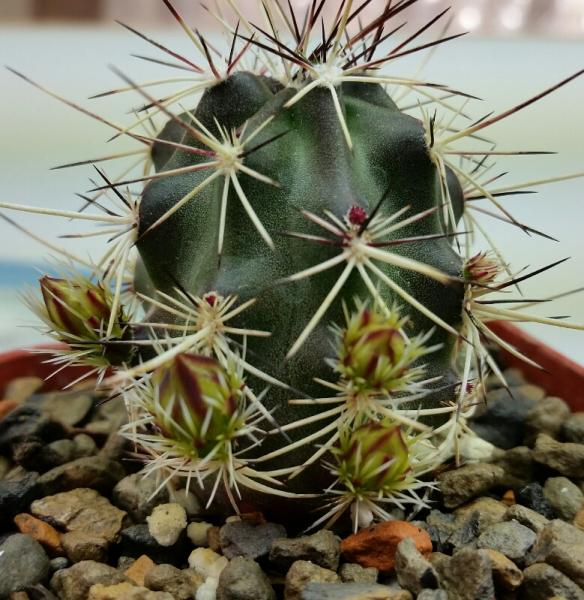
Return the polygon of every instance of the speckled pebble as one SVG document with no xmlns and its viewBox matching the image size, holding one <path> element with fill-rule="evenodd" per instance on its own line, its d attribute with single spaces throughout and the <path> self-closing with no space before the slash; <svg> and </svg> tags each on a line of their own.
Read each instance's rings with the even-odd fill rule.
<svg viewBox="0 0 584 600">
<path fill-rule="evenodd" d="M 187 527 L 187 517 L 185 509 L 181 505 L 174 503 L 169 503 L 156 506 L 151 515 L 147 517 L 148 529 L 153 538 L 162 546 L 171 546 L 177 542 L 181 533 Z"/>
</svg>

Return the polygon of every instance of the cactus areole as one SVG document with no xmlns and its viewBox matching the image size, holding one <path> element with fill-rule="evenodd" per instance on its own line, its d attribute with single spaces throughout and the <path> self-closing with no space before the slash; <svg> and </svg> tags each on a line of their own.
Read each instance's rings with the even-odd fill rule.
<svg viewBox="0 0 584 600">
<path fill-rule="evenodd" d="M 506 111 L 476 121 L 467 114 L 472 95 L 434 82 L 391 75 L 393 60 L 427 50 L 462 34 L 431 36 L 445 10 L 400 40 L 399 20 L 413 0 L 383 4 L 372 17 L 354 0 L 311 2 L 303 15 L 275 0 L 258 1 L 259 26 L 231 0 L 219 0 L 211 10 L 228 42 L 224 50 L 187 24 L 169 0 L 162 0 L 189 39 L 191 53 L 183 55 L 129 26 L 124 26 L 163 54 L 150 61 L 180 70 L 183 76 L 140 84 L 114 68 L 125 86 L 102 94 L 135 93 L 143 103 L 131 122 L 122 126 L 15 73 L 58 100 L 111 127 L 116 137 L 130 138 L 138 148 L 62 166 L 94 165 L 99 177 L 80 212 L 0 202 L 0 207 L 99 225 L 107 245 L 104 256 L 87 260 L 71 250 L 18 227 L 88 274 L 41 279 L 42 296 L 28 299 L 52 336 L 68 345 L 53 358 L 56 365 L 91 364 L 102 388 L 124 397 L 130 418 L 123 433 L 144 450 L 146 471 L 173 486 L 171 474 L 182 477 L 214 507 L 252 505 L 266 511 L 291 502 L 324 503 L 318 523 L 332 524 L 352 513 L 354 528 L 390 516 L 392 507 L 425 506 L 434 468 L 472 446 L 473 433 L 465 423 L 483 398 L 486 375 L 492 372 L 506 384 L 484 341 L 507 346 L 487 325 L 494 319 L 528 321 L 577 329 L 583 325 L 535 316 L 515 295 L 516 284 L 555 265 L 514 272 L 476 219 L 477 210 L 529 234 L 549 237 L 517 221 L 505 207 L 505 197 L 547 183 L 546 179 L 501 187 L 492 162 L 500 152 L 488 137 L 488 128 L 574 79 L 580 72 Z M 181 88 L 162 96 L 155 86 L 173 83 Z M 114 158 L 131 163 L 114 172 Z M 482 247 L 472 246 L 475 233 Z"/>
</svg>

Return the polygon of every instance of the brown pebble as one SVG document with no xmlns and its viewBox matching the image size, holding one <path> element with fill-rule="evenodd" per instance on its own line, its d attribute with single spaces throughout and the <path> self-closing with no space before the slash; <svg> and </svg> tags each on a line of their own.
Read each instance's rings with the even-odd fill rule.
<svg viewBox="0 0 584 600">
<path fill-rule="evenodd" d="M 0 421 L 18 407 L 18 403 L 13 400 L 8 399 L 0 400 Z"/>
<path fill-rule="evenodd" d="M 12 592 L 9 597 L 9 600 L 30 600 L 30 596 L 25 592 L 20 591 L 22 592 Z"/>
<path fill-rule="evenodd" d="M 63 555 L 63 548 L 61 544 L 59 532 L 49 524 L 27 513 L 20 513 L 14 517 L 14 522 L 21 533 L 29 535 L 32 537 L 47 549 L 52 556 L 59 556 Z"/>
<path fill-rule="evenodd" d="M 11 380 L 6 386 L 3 398 L 12 400 L 19 404 L 20 404 L 29 398 L 33 394 L 41 389 L 44 383 L 43 379 L 35 376 L 31 376 L 27 377 L 21 377 Z"/>
<path fill-rule="evenodd" d="M 140 586 L 144 586 L 145 579 L 149 572 L 155 567 L 155 563 L 146 555 L 142 555 L 123 573 L 138 585 Z"/>
<path fill-rule="evenodd" d="M 222 554 L 220 539 L 220 527 L 215 526 L 208 528 L 207 535 L 207 539 L 208 547 L 215 552 Z"/>
<path fill-rule="evenodd" d="M 509 506 L 513 506 L 511 505 L 516 504 L 516 499 L 514 491 L 512 489 L 508 489 L 504 494 L 501 499 L 503 503 L 507 504 Z"/>
<path fill-rule="evenodd" d="M 341 551 L 344 559 L 349 562 L 353 562 L 365 567 L 375 567 L 382 573 L 390 573 L 394 568 L 397 545 L 405 538 L 412 538 L 418 551 L 424 555 L 428 555 L 432 550 L 432 542 L 427 532 L 405 521 L 387 521 L 360 531 L 344 539 L 341 543 Z"/>
<path fill-rule="evenodd" d="M 494 582 L 497 588 L 508 591 L 514 591 L 523 583 L 523 575 L 521 570 L 516 566 L 514 562 L 498 551 L 491 549 L 485 549 L 490 558 Z"/>
<path fill-rule="evenodd" d="M 574 518 L 572 524 L 576 527 L 582 530 L 584 530 L 584 507 L 582 507 L 577 513 Z"/>
</svg>

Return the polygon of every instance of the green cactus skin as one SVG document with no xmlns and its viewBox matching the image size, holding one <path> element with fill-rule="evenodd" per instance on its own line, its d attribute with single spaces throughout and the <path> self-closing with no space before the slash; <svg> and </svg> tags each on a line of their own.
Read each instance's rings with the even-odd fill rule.
<svg viewBox="0 0 584 600">
<path fill-rule="evenodd" d="M 258 357 L 261 368 L 309 396 L 322 396 L 323 388 L 312 381 L 314 377 L 335 380 L 322 358 L 331 355 L 329 323 L 342 323 L 342 302 L 371 296 L 356 271 L 319 324 L 293 359 L 285 360 L 286 353 L 337 279 L 344 265 L 294 283 L 274 284 L 278 280 L 333 257 L 338 250 L 278 234 L 285 230 L 321 234 L 298 210 L 305 209 L 320 215 L 325 208 L 341 219 L 354 204 L 371 212 L 386 189 L 390 188 L 379 213 L 387 216 L 410 204 L 408 216 L 441 205 L 437 168 L 431 162 L 421 122 L 399 111 L 380 86 L 368 84 L 344 84 L 340 98 L 354 145 L 353 152 L 348 149 L 328 90 L 317 88 L 289 109 L 283 106 L 296 90 L 283 88 L 276 90 L 270 80 L 247 73 L 238 73 L 204 93 L 194 115 L 203 125 L 218 136 L 215 120 L 226 128 L 240 127 L 246 120 L 251 131 L 271 116 L 275 117 L 254 141 L 254 146 L 283 132 L 287 134 L 246 157 L 245 164 L 280 183 L 276 188 L 243 174 L 238 179 L 264 226 L 275 240 L 275 251 L 270 249 L 254 228 L 232 189 L 227 214 L 224 249 L 221 258 L 216 254 L 222 178 L 212 184 L 163 223 L 139 239 L 138 248 L 154 287 L 172 295 L 177 281 L 195 296 L 214 289 L 223 295 L 236 294 L 243 300 L 255 297 L 259 301 L 239 318 L 237 326 L 274 332 L 269 339 L 249 340 L 250 357 Z M 445 285 L 423 275 L 385 265 L 380 268 L 433 312 L 455 328 L 459 325 L 463 298 L 463 285 Z M 209 174 L 203 171 L 154 180 L 145 189 L 141 204 L 140 225 L 142 233 Z M 455 277 L 461 274 L 462 262 L 452 246 L 452 237 L 397 246 L 397 252 L 435 267 Z M 437 328 L 431 342 L 444 345 L 428 359 L 428 376 L 445 376 L 440 386 L 449 384 L 453 336 Z M 283 425 L 311 413 L 314 409 L 286 405 L 291 393 L 273 389 L 265 400 L 269 410 L 277 406 L 277 421 Z M 166 145 L 154 146 L 153 157 L 159 171 L 205 162 L 204 158 L 178 150 L 170 154 Z M 445 232 L 440 210 L 398 232 L 400 238 Z M 414 326 L 412 333 L 429 330 L 435 324 L 401 300 L 402 314 L 409 314 Z M 198 144 L 173 121 L 161 133 L 164 138 L 194 146 Z M 462 211 L 462 192 L 455 177 L 450 178 L 450 191 L 458 218 Z M 294 462 L 300 463 L 314 451 L 308 446 L 294 454 Z M 448 391 L 430 396 L 425 403 L 436 405 Z M 296 431 L 293 440 L 308 434 L 314 427 Z M 380 290 L 389 305 L 395 300 L 385 288 Z M 274 439 L 262 445 L 262 452 L 278 442 Z"/>
</svg>

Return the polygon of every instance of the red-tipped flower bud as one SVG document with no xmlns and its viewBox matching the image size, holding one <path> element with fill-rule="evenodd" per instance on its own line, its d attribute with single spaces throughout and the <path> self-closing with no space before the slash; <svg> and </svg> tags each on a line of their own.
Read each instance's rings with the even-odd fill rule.
<svg viewBox="0 0 584 600">
<path fill-rule="evenodd" d="M 495 259 L 491 257 L 485 252 L 480 252 L 475 255 L 466 261 L 463 268 L 463 278 L 472 283 L 476 283 L 485 285 L 494 281 L 501 271 L 503 266 Z"/>
<path fill-rule="evenodd" d="M 185 454 L 197 457 L 206 457 L 218 446 L 235 438 L 244 424 L 241 412 L 243 382 L 234 369 L 226 369 L 213 359 L 191 354 L 180 354 L 168 363 L 158 368 L 152 375 L 154 390 L 153 400 L 148 407 L 164 437 L 173 441 L 182 448 Z"/>
<path fill-rule="evenodd" d="M 382 493 L 386 494 L 402 489 L 408 483 L 411 470 L 410 462 L 409 445 L 399 425 L 387 419 L 380 422 L 371 422 L 361 426 L 355 430 L 342 432 L 338 445 L 334 451 L 337 463 L 336 474 L 343 485 L 353 493 Z"/>
</svg>

